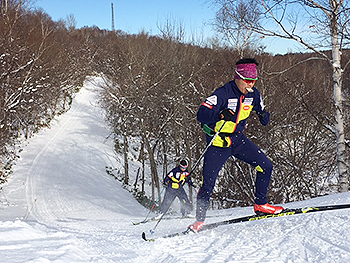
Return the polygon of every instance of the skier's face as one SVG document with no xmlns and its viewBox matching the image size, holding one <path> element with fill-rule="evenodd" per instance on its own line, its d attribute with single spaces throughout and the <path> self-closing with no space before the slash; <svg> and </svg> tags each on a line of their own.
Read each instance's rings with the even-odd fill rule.
<svg viewBox="0 0 350 263">
<path fill-rule="evenodd" d="M 240 91 L 245 95 L 249 93 L 247 92 L 253 92 L 253 88 L 256 81 L 241 79 L 235 79 L 235 82 Z"/>
<path fill-rule="evenodd" d="M 181 171 L 185 171 L 187 169 L 188 165 L 182 165 L 180 164 L 179 166 Z"/>
</svg>

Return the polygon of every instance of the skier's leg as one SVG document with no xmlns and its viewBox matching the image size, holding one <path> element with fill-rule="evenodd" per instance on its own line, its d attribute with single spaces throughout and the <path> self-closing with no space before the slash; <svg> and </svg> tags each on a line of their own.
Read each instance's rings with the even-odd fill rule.
<svg viewBox="0 0 350 263">
<path fill-rule="evenodd" d="M 207 151 L 204 157 L 203 178 L 202 185 L 198 193 L 197 198 L 197 202 L 196 217 L 197 221 L 203 222 L 205 219 L 207 210 L 209 206 L 210 195 L 213 191 L 218 174 L 221 169 L 223 165 L 232 153 L 232 148 L 222 148 L 211 146 Z"/>
<path fill-rule="evenodd" d="M 266 156 L 256 145 L 243 135 L 242 138 L 242 143 L 238 145 L 234 150 L 234 156 L 239 159 L 253 166 L 257 171 L 255 190 L 255 194 L 256 198 L 255 200 L 256 204 L 267 204 L 267 192 L 272 172 L 273 166 L 270 160 Z"/>
<path fill-rule="evenodd" d="M 181 212 L 182 216 L 185 216 L 191 212 L 192 210 L 191 204 L 187 195 L 184 189 L 182 188 L 178 190 L 178 197 L 180 201 L 181 207 Z"/>
<path fill-rule="evenodd" d="M 163 201 L 160 207 L 160 210 L 161 214 L 166 213 L 174 200 L 176 196 L 176 190 L 175 190 L 170 187 L 169 186 L 166 190 Z"/>
</svg>

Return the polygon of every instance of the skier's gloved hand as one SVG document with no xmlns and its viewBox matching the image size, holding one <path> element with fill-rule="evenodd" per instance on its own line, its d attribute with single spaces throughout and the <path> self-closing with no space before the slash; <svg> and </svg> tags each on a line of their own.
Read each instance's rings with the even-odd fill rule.
<svg viewBox="0 0 350 263">
<path fill-rule="evenodd" d="M 220 120 L 231 121 L 235 121 L 236 117 L 235 112 L 231 109 L 227 109 L 229 108 L 222 110 L 219 114 L 219 116 L 218 116 Z"/>
<path fill-rule="evenodd" d="M 210 128 L 207 124 L 203 124 L 202 122 L 201 126 L 203 129 L 203 130 L 207 135 L 212 136 L 216 133 L 215 132 L 214 129 Z"/>
<path fill-rule="evenodd" d="M 264 126 L 266 126 L 268 123 L 270 119 L 270 113 L 264 109 L 262 113 L 258 114 L 259 119 L 261 124 Z"/>
<path fill-rule="evenodd" d="M 182 176 L 187 177 L 189 174 L 189 172 L 185 171 L 187 172 L 182 172 L 181 175 L 184 175 Z"/>
<path fill-rule="evenodd" d="M 194 187 L 194 185 L 192 181 L 191 180 L 187 180 L 188 185 Z"/>
</svg>

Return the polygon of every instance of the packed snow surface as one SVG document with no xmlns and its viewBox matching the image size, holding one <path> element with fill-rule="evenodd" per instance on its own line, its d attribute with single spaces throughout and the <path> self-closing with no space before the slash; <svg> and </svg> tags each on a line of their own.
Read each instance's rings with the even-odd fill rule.
<svg viewBox="0 0 350 263">
<path fill-rule="evenodd" d="M 14 172 L 0 191 L 0 261 L 8 263 L 15 262 L 85 262 L 197 262 L 318 262 L 350 262 L 350 209 L 290 216 L 222 226 L 202 233 L 147 242 L 141 239 L 141 233 L 145 231 L 149 235 L 156 222 L 134 226 L 131 222 L 142 221 L 148 213 L 119 182 L 106 173 L 106 166 L 122 167 L 122 158 L 115 155 L 113 151 L 113 141 L 109 139 L 110 131 L 104 121 L 103 111 L 97 104 L 97 88 L 93 82 L 87 82 L 77 95 L 70 111 L 56 119 L 51 128 L 42 131 L 30 140 L 24 147 L 14 168 Z M 316 198 L 311 200 L 283 205 L 290 208 L 319 205 L 343 204 L 350 203 L 350 193 L 345 193 Z M 161 221 L 152 237 L 160 236 L 183 230 L 195 220 L 191 219 L 169 219 Z M 252 214 L 252 207 L 208 211 L 207 223 Z"/>
</svg>

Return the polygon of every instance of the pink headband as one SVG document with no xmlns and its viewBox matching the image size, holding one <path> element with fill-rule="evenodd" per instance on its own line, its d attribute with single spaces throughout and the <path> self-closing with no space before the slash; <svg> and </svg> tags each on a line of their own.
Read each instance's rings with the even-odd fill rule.
<svg viewBox="0 0 350 263">
<path fill-rule="evenodd" d="M 236 67 L 236 71 L 238 74 L 236 72 L 234 77 L 236 79 L 241 79 L 240 75 L 244 77 L 244 79 L 255 80 L 257 80 L 258 79 L 257 74 L 257 65 L 254 63 L 251 63 L 247 64 L 238 64 Z"/>
</svg>

